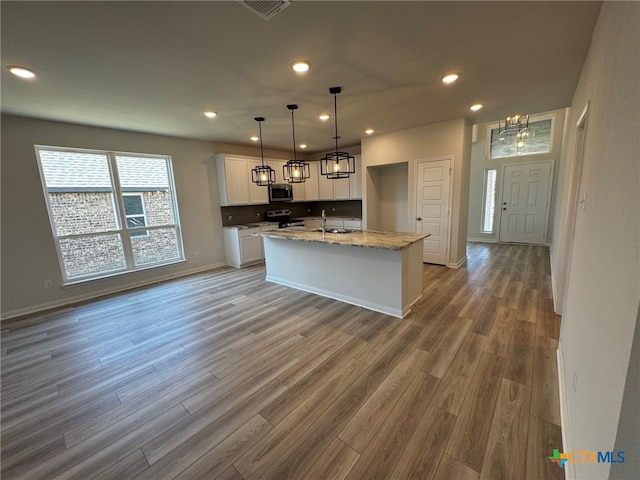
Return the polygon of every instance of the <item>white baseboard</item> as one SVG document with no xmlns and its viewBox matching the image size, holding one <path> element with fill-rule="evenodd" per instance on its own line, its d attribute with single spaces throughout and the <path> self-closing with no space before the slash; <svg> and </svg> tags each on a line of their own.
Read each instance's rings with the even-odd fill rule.
<svg viewBox="0 0 640 480">
<path fill-rule="evenodd" d="M 266 281 L 293 288 L 318 295 L 347 303 L 381 313 L 399 318 L 403 318 L 411 309 L 411 306 L 422 297 L 417 298 L 412 304 L 404 308 L 394 308 L 368 301 L 367 300 L 346 295 L 339 292 L 330 291 L 311 285 L 305 285 L 294 282 L 267 274 Z"/>
<path fill-rule="evenodd" d="M 466 255 L 461 259 L 461 260 L 456 263 L 451 263 L 447 265 L 449 268 L 453 268 L 455 269 L 459 268 L 464 265 L 467 261 L 468 259 Z"/>
<path fill-rule="evenodd" d="M 482 237 L 480 238 L 467 238 L 468 243 L 469 242 L 484 243 L 498 243 L 497 239 L 491 238 Z"/>
<path fill-rule="evenodd" d="M 556 264 L 556 257 L 555 252 L 552 247 L 552 245 L 549 245 L 549 252 L 551 272 L 551 278 L 552 296 L 554 312 L 558 315 L 562 315 L 562 311 L 563 305 L 561 305 L 558 298 L 557 287 L 557 273 L 554 268 Z"/>
<path fill-rule="evenodd" d="M 560 340 L 558 344 L 557 355 L 558 381 L 560 408 L 561 431 L 562 437 L 562 451 L 566 453 L 573 451 L 572 444 L 567 406 L 566 391 L 566 382 L 562 348 L 562 344 Z M 574 465 L 570 462 L 566 462 L 563 467 L 565 471 L 565 480 L 572 480 L 576 479 L 576 474 Z"/>
<path fill-rule="evenodd" d="M 1 316 L 0 321 L 9 320 L 18 317 L 30 315 L 34 315 L 45 312 L 49 310 L 67 307 L 80 303 L 117 293 L 121 293 L 130 290 L 178 278 L 196 274 L 226 266 L 225 262 L 215 264 L 188 270 L 177 273 L 164 275 L 143 281 L 128 283 L 117 287 L 104 289 L 85 294 L 70 297 L 14 310 L 3 312 Z"/>
</svg>

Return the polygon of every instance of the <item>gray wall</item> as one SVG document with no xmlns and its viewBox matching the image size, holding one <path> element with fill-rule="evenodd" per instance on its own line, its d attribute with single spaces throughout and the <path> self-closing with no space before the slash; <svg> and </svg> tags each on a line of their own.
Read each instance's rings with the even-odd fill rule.
<svg viewBox="0 0 640 480">
<path fill-rule="evenodd" d="M 639 308 L 627 374 L 618 428 L 614 450 L 618 452 L 624 450 L 627 455 L 625 462 L 612 465 L 610 476 L 611 480 L 621 480 L 632 479 L 637 476 L 640 471 L 640 458 L 637 447 L 640 444 L 640 308 Z M 629 451 L 629 445 L 636 446 L 635 450 Z"/>
<path fill-rule="evenodd" d="M 2 132 L 1 223 L 2 288 L 1 295 L 2 319 L 50 308 L 225 265 L 221 215 L 213 156 L 220 153 L 260 156 L 260 148 L 155 135 L 112 129 L 100 128 L 7 115 L 1 117 Z M 178 264 L 87 282 L 77 286 L 61 288 L 62 281 L 34 150 L 36 144 L 44 145 L 168 155 L 172 157 L 186 261 Z M 266 149 L 265 158 L 289 159 L 289 152 Z M 44 289 L 44 280 L 53 280 L 54 288 Z M 357 146 L 349 149 L 353 153 L 360 152 Z M 306 155 L 312 160 L 320 155 Z"/>
<path fill-rule="evenodd" d="M 564 406 L 563 433 L 566 449 L 612 451 L 618 447 L 625 451 L 625 458 L 640 458 L 638 431 L 623 447 L 616 439 L 619 424 L 631 422 L 639 412 L 622 411 L 622 405 L 640 299 L 640 99 L 640 2 L 605 2 L 602 7 L 589 52 L 571 105 L 564 151 L 565 160 L 573 158 L 577 121 L 589 103 L 579 195 L 587 194 L 586 209 L 578 209 L 575 221 L 575 237 L 569 263 L 569 275 L 560 338 L 560 378 L 565 382 L 561 394 Z M 567 478 L 602 479 L 609 477 L 611 464 L 606 463 L 577 463 L 568 467 Z M 556 206 L 557 225 L 564 225 L 569 175 L 564 171 L 558 190 L 562 203 Z M 558 252 L 563 250 L 566 232 L 561 228 L 552 242 L 552 274 L 557 275 Z M 567 169 L 570 162 L 564 161 L 563 168 Z M 575 475 L 570 475 L 571 468 L 575 468 Z"/>
<path fill-rule="evenodd" d="M 451 237 L 449 265 L 457 265 L 463 263 L 466 258 L 467 226 L 469 181 L 469 171 L 471 148 L 471 125 L 468 119 L 461 118 L 427 125 L 362 139 L 362 155 L 364 180 L 363 199 L 363 219 L 364 227 L 370 229 L 381 229 L 383 224 L 383 216 L 389 214 L 384 186 L 395 185 L 394 189 L 398 192 L 397 181 L 398 169 L 385 169 L 396 164 L 407 164 L 406 195 L 406 211 L 397 213 L 398 218 L 393 221 L 397 225 L 405 224 L 408 231 L 415 232 L 415 192 L 414 181 L 416 161 L 451 156 L 453 160 L 453 195 Z"/>
<path fill-rule="evenodd" d="M 2 317 L 31 312 L 165 279 L 211 268 L 225 264 L 219 203 L 216 188 L 210 189 L 209 175 L 214 174 L 206 166 L 215 153 L 226 151 L 255 155 L 257 150 L 206 142 L 84 126 L 4 115 L 2 119 L 1 241 L 2 255 Z M 184 242 L 186 261 L 179 264 L 86 283 L 78 286 L 62 288 L 60 271 L 45 203 L 33 144 L 171 155 L 172 159 Z M 44 280 L 53 280 L 54 288 L 44 289 Z M 283 156 L 282 152 L 270 152 L 274 157 Z M 210 183 L 216 185 L 216 177 Z"/>
</svg>

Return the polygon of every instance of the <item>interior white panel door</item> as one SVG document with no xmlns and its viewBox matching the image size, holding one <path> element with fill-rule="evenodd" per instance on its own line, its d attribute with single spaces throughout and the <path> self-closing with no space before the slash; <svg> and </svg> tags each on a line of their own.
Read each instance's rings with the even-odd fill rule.
<svg viewBox="0 0 640 480">
<path fill-rule="evenodd" d="M 549 200 L 551 184 L 552 162 L 537 163 L 518 165 L 508 165 L 504 167 L 499 241 L 504 242 L 536 244 L 545 244 L 549 212 Z"/>
<path fill-rule="evenodd" d="M 423 242 L 423 262 L 444 265 L 448 265 L 450 200 L 451 160 L 442 160 L 421 162 L 417 164 L 416 186 L 417 190 L 416 201 L 416 232 L 431 234 Z"/>
</svg>

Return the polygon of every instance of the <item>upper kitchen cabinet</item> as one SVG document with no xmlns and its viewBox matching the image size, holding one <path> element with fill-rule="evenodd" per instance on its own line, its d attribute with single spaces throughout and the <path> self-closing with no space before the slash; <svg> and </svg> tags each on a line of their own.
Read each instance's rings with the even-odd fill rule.
<svg viewBox="0 0 640 480">
<path fill-rule="evenodd" d="M 269 204 L 269 193 L 267 187 L 259 186 L 251 182 L 251 169 L 261 164 L 261 160 L 256 158 L 221 154 L 215 156 L 216 162 L 216 169 L 218 180 L 218 188 L 221 206 L 264 204 Z"/>
<path fill-rule="evenodd" d="M 362 163 L 360 155 L 355 155 L 355 173 L 349 177 L 350 199 L 362 199 L 362 174 L 363 170 Z"/>
<path fill-rule="evenodd" d="M 319 174 L 318 167 L 318 163 L 313 161 L 309 163 L 310 177 L 303 182 L 299 183 L 292 183 L 293 191 L 293 202 L 316 201 L 319 199 L 318 192 L 318 178 Z"/>
<path fill-rule="evenodd" d="M 362 168 L 360 156 L 355 157 L 355 173 L 350 175 L 349 178 L 339 179 L 330 179 L 320 174 L 320 167 L 319 162 L 317 165 L 319 178 L 318 182 L 319 190 L 319 200 L 338 200 L 361 199 L 362 195 L 361 174 Z"/>
<path fill-rule="evenodd" d="M 329 179 L 323 175 L 319 175 L 319 200 L 349 200 L 349 190 L 350 192 L 349 184 L 350 182 L 348 178 L 338 179 Z"/>
<path fill-rule="evenodd" d="M 284 178 L 283 168 L 286 163 L 286 161 L 277 160 L 273 160 L 269 159 L 266 163 L 275 170 L 276 179 L 275 184 L 282 184 L 289 183 Z"/>
</svg>

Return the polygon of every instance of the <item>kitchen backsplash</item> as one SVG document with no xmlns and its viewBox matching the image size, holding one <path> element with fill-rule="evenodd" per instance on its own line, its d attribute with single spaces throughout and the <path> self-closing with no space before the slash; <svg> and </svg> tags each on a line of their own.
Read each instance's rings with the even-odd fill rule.
<svg viewBox="0 0 640 480">
<path fill-rule="evenodd" d="M 289 203 L 281 202 L 273 202 L 267 205 L 239 206 L 232 206 L 220 207 L 222 216 L 223 226 L 237 225 L 255 222 L 266 221 L 266 212 L 270 210 L 288 209 L 291 210 L 291 218 L 298 218 L 308 216 L 320 216 L 323 208 L 327 216 L 338 216 L 362 218 L 362 204 L 361 200 L 349 200 L 347 201 L 322 201 L 301 203 L 293 202 Z"/>
</svg>

